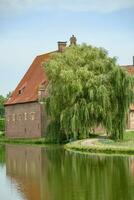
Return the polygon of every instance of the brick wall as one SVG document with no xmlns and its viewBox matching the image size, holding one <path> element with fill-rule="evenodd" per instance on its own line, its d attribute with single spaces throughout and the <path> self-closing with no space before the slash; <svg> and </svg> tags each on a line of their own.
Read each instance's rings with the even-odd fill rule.
<svg viewBox="0 0 134 200">
<path fill-rule="evenodd" d="M 43 136 L 43 131 L 44 127 L 43 123 L 45 123 L 45 118 L 42 110 L 44 106 L 37 102 L 32 102 L 34 103 L 26 103 L 22 104 L 10 105 L 5 107 L 6 125 L 6 137 L 12 138 L 10 137 L 19 138 L 38 138 L 42 136 Z M 43 116 L 43 120 L 42 118 Z"/>
</svg>

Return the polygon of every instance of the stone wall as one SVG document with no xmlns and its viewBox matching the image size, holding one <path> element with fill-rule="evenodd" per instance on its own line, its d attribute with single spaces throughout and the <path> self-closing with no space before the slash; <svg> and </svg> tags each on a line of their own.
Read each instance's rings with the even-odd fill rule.
<svg viewBox="0 0 134 200">
<path fill-rule="evenodd" d="M 6 137 L 12 138 L 10 137 L 19 138 L 38 138 L 43 136 L 44 129 L 45 125 L 45 117 L 43 111 L 43 105 L 37 102 L 34 102 L 30 103 L 25 103 L 21 104 L 11 105 L 5 107 L 6 125 Z"/>
</svg>

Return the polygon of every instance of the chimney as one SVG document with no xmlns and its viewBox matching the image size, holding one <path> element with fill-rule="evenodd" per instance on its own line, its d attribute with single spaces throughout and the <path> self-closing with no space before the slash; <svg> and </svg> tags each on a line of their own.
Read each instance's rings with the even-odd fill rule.
<svg viewBox="0 0 134 200">
<path fill-rule="evenodd" d="M 63 42 L 59 41 L 58 44 L 58 50 L 59 52 L 63 52 L 65 50 L 67 42 Z"/>
<path fill-rule="evenodd" d="M 76 44 L 77 40 L 76 38 L 73 34 L 72 37 L 70 39 L 70 47 L 72 45 L 76 45 L 77 43 Z"/>
<path fill-rule="evenodd" d="M 133 57 L 133 67 L 134 65 L 134 55 Z"/>
</svg>

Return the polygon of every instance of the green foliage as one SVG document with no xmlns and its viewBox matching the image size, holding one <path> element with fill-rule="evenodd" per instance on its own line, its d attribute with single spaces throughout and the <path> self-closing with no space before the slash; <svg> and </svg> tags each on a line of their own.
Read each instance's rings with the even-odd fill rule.
<svg viewBox="0 0 134 200">
<path fill-rule="evenodd" d="M 4 118 L 0 118 L 0 131 L 4 131 L 5 129 L 5 119 Z"/>
<path fill-rule="evenodd" d="M 4 164 L 2 165 L 4 165 L 5 161 L 5 147 L 0 145 L 0 165 Z"/>
<path fill-rule="evenodd" d="M 134 131 L 128 131 L 126 132 L 125 132 L 124 136 L 124 140 L 127 141 L 132 141 L 133 143 L 134 139 Z"/>
<path fill-rule="evenodd" d="M 90 46 L 85 44 L 77 46 L 73 46 L 66 48 L 65 53 L 59 53 L 52 55 L 52 59 L 45 63 L 45 70 L 47 74 L 49 81 L 48 89 L 49 95 L 46 100 L 46 107 L 48 114 L 51 118 L 51 122 L 59 128 L 56 134 L 60 135 L 65 135 L 68 140 L 74 140 L 82 138 L 87 138 L 91 132 L 93 132 L 94 128 L 101 124 L 106 130 L 109 135 L 111 135 L 115 139 L 122 139 L 125 127 L 126 121 L 126 117 L 129 107 L 129 106 L 133 99 L 133 93 L 134 79 L 124 70 L 116 64 L 116 58 L 109 58 L 107 51 L 103 49 Z"/>
<path fill-rule="evenodd" d="M 0 96 L 0 118 L 3 118 L 5 113 L 4 104 L 6 100 L 6 98 L 1 95 Z"/>
</svg>

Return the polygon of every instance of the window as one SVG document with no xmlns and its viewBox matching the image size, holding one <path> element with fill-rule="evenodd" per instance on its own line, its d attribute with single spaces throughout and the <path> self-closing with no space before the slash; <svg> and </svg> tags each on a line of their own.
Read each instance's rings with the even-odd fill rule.
<svg viewBox="0 0 134 200">
<path fill-rule="evenodd" d="M 22 120 L 22 114 L 18 114 L 18 118 L 17 116 L 19 122 L 20 121 Z"/>
<path fill-rule="evenodd" d="M 27 120 L 27 113 L 25 111 L 24 116 L 24 120 Z"/>
<path fill-rule="evenodd" d="M 16 120 L 16 115 L 14 113 L 12 116 L 12 121 L 15 122 Z"/>
<path fill-rule="evenodd" d="M 21 90 L 19 90 L 18 94 L 20 95 L 21 94 Z"/>
<path fill-rule="evenodd" d="M 7 122 L 11 121 L 10 120 L 10 115 L 8 115 L 6 119 L 7 119 Z"/>
<path fill-rule="evenodd" d="M 35 112 L 31 112 L 30 114 L 30 118 L 31 120 L 35 120 Z"/>
<path fill-rule="evenodd" d="M 24 84 L 24 86 L 23 84 L 21 88 L 19 88 L 18 93 L 19 95 L 23 94 L 24 91 L 26 87 L 26 84 Z"/>
</svg>

